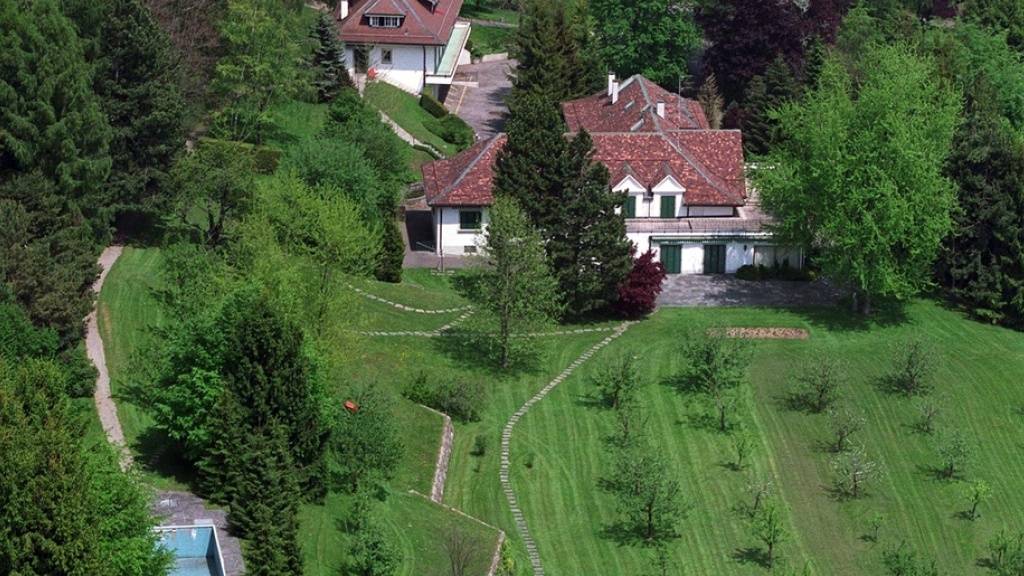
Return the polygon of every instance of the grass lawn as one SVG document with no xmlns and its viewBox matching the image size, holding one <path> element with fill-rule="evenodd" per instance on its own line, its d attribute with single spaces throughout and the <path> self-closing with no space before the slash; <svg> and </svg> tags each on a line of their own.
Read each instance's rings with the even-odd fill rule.
<svg viewBox="0 0 1024 576">
<path fill-rule="evenodd" d="M 508 52 L 514 37 L 516 30 L 511 28 L 484 26 L 480 25 L 474 25 L 471 30 L 470 41 L 472 45 L 474 55 L 478 54 L 482 55 Z"/>
<path fill-rule="evenodd" d="M 467 0 L 462 6 L 460 13 L 460 17 L 503 22 L 511 24 L 518 24 L 519 18 L 519 12 L 516 10 L 512 10 L 495 7 L 492 2 L 485 0 Z"/>
<path fill-rule="evenodd" d="M 768 571 L 756 563 L 758 546 L 736 506 L 745 500 L 746 474 L 729 470 L 731 438 L 695 423 L 696 407 L 674 390 L 659 383 L 679 365 L 676 341 L 688 328 L 720 324 L 735 326 L 799 326 L 811 330 L 809 341 L 758 341 L 750 371 L 752 385 L 743 420 L 761 442 L 752 468 L 774 477 L 788 512 L 789 538 L 782 548 L 783 559 L 793 568 L 812 567 L 814 574 L 839 575 L 882 574 L 881 551 L 904 540 L 927 558 L 935 559 L 943 574 L 986 574 L 977 562 L 986 556 L 985 544 L 1001 527 L 1024 528 L 1019 512 L 1024 509 L 1024 419 L 1019 411 L 1024 402 L 1024 335 L 975 323 L 930 302 L 915 302 L 900 323 L 864 326 L 844 320 L 846 314 L 829 312 L 800 313 L 765 310 L 663 310 L 598 355 L 589 370 L 598 369 L 601 361 L 629 351 L 641 354 L 648 386 L 644 393 L 651 433 L 664 451 L 693 509 L 679 525 L 681 537 L 669 546 L 675 567 L 687 574 L 759 574 Z M 603 439 L 613 424 L 610 413 L 587 404 L 586 369 L 567 381 L 519 423 L 513 445 L 513 480 L 548 571 L 553 574 L 633 575 L 648 569 L 651 553 L 639 546 L 623 546 L 603 531 L 615 518 L 615 501 L 596 487 L 605 467 L 607 446 Z M 964 430 L 977 446 L 975 463 L 965 477 L 989 481 L 996 496 L 974 523 L 961 517 L 960 483 L 935 479 L 934 439 L 913 431 L 916 412 L 910 400 L 880 390 L 877 382 L 887 369 L 892 347 L 909 337 L 924 337 L 940 353 L 935 395 L 947 397 L 943 425 Z M 785 400 L 795 367 L 806 363 L 820 351 L 842 359 L 851 379 L 845 396 L 866 416 L 867 425 L 857 439 L 885 472 L 865 499 L 839 502 L 831 496 L 830 455 L 821 447 L 828 437 L 825 416 L 794 411 Z M 866 518 L 876 510 L 888 516 L 878 544 L 865 540 Z M 536 458 L 532 470 L 521 464 L 529 452 Z"/>
<path fill-rule="evenodd" d="M 377 81 L 368 83 L 364 92 L 365 101 L 383 112 L 417 139 L 433 146 L 447 156 L 453 155 L 459 151 L 456 146 L 446 142 L 439 136 L 429 131 L 423 123 L 433 118 L 427 111 L 420 106 L 417 98 L 385 82 Z"/>
</svg>

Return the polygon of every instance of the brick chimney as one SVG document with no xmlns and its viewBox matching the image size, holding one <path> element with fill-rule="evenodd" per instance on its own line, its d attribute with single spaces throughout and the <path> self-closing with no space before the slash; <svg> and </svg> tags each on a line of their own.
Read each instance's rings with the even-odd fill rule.
<svg viewBox="0 0 1024 576">
<path fill-rule="evenodd" d="M 342 20 L 346 18 L 349 14 L 349 0 L 339 0 L 338 4 L 337 13 L 337 19 Z"/>
<path fill-rule="evenodd" d="M 617 80 L 612 82 L 612 87 L 611 100 L 612 104 L 616 104 L 619 98 L 619 91 L 620 85 Z"/>
<path fill-rule="evenodd" d="M 659 100 L 656 104 L 656 109 L 657 115 L 661 118 L 665 119 L 665 102 Z"/>
</svg>

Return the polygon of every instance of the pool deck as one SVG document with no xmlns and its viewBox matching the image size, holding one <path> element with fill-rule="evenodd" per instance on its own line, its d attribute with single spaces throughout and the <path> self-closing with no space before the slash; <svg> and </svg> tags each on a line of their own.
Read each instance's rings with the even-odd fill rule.
<svg viewBox="0 0 1024 576">
<path fill-rule="evenodd" d="M 207 508 L 206 502 L 194 494 L 174 491 L 161 491 L 156 493 L 151 508 L 151 513 L 160 519 L 158 524 L 183 526 L 201 524 L 211 524 L 216 527 L 224 566 L 225 576 L 243 576 L 244 564 L 239 540 L 229 534 L 227 526 L 227 516 L 225 511 L 213 508 Z"/>
</svg>

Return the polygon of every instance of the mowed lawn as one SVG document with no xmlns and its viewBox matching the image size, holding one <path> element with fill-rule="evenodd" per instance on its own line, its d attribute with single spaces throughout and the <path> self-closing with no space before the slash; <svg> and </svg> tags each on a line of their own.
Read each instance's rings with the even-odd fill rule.
<svg viewBox="0 0 1024 576">
<path fill-rule="evenodd" d="M 1002 526 L 1024 530 L 1024 343 L 1024 334 L 979 324 L 927 301 L 908 305 L 905 317 L 866 325 L 850 320 L 845 312 L 813 311 L 807 313 L 748 309 L 663 309 L 605 350 L 519 422 L 513 441 L 513 480 L 549 574 L 635 575 L 650 569 L 651 551 L 635 545 L 622 545 L 604 532 L 616 517 L 615 499 L 598 489 L 598 481 L 608 468 L 609 448 L 604 439 L 614 425 L 613 414 L 589 404 L 588 370 L 600 370 L 601 363 L 627 352 L 641 355 L 644 378 L 650 382 L 644 393 L 652 439 L 660 445 L 692 508 L 679 525 L 680 537 L 669 546 L 674 568 L 684 574 L 760 574 L 768 571 L 751 560 L 758 545 L 739 506 L 748 499 L 745 489 L 753 472 L 735 472 L 727 466 L 733 459 L 731 438 L 694 422 L 700 407 L 662 382 L 679 367 L 678 342 L 688 330 L 720 325 L 804 327 L 812 333 L 808 341 L 757 341 L 749 372 L 751 384 L 743 414 L 744 426 L 759 438 L 752 471 L 773 476 L 786 508 L 789 537 L 780 550 L 786 567 L 826 575 L 867 575 L 884 573 L 880 551 L 903 542 L 936 562 L 944 574 L 986 574 L 978 561 L 986 556 L 986 543 Z M 914 336 L 933 344 L 939 356 L 935 396 L 946 399 L 941 425 L 964 430 L 976 446 L 976 458 L 965 478 L 987 480 L 995 494 L 976 522 L 962 519 L 961 483 L 936 479 L 935 439 L 914 431 L 917 414 L 913 401 L 883 391 L 877 383 L 888 367 L 894 345 Z M 862 500 L 840 502 L 831 496 L 830 456 L 823 447 L 829 436 L 825 416 L 791 410 L 786 401 L 796 369 L 821 353 L 836 356 L 846 365 L 850 385 L 844 396 L 866 417 L 867 425 L 856 438 L 885 473 Z M 877 545 L 867 540 L 867 517 L 878 511 L 887 516 Z M 525 467 L 526 455 L 532 455 L 533 468 Z"/>
</svg>

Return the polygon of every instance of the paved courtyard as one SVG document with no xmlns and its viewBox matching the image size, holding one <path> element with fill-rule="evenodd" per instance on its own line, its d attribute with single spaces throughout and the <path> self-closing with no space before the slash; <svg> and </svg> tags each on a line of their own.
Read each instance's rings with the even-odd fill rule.
<svg viewBox="0 0 1024 576">
<path fill-rule="evenodd" d="M 479 139 L 485 139 L 503 131 L 508 110 L 506 101 L 511 91 L 511 82 L 508 76 L 517 63 L 513 60 L 502 60 L 460 66 L 445 102 L 446 107 L 473 127 Z"/>
<path fill-rule="evenodd" d="M 836 304 L 843 295 L 842 291 L 824 281 L 806 282 L 796 282 L 776 280 L 768 281 L 749 281 L 741 280 L 732 275 L 673 275 L 666 280 L 663 291 L 657 300 L 660 306 L 680 307 L 751 306 L 786 307 L 828 306 Z"/>
</svg>

